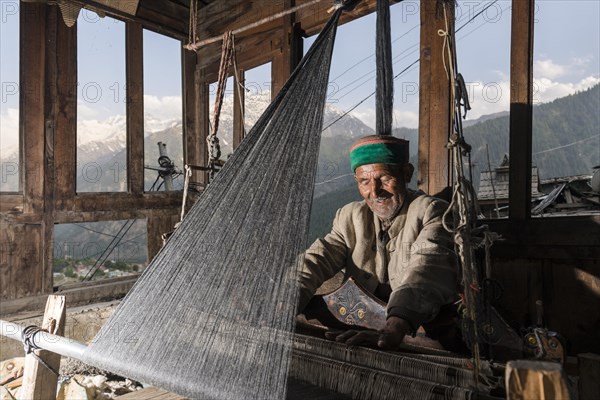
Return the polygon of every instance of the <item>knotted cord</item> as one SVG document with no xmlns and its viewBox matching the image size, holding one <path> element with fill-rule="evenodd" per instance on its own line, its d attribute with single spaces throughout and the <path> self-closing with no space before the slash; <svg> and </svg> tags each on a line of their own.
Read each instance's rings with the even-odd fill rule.
<svg viewBox="0 0 600 400">
<path fill-rule="evenodd" d="M 51 372 L 58 377 L 60 373 L 57 371 L 40 357 L 38 355 L 34 350 L 41 350 L 41 348 L 36 345 L 33 339 L 35 334 L 42 332 L 47 332 L 47 330 L 38 327 L 34 325 L 30 325 L 23 329 L 21 339 L 24 347 L 24 351 L 26 355 L 31 355 L 47 369 Z"/>
<path fill-rule="evenodd" d="M 445 26 L 445 30 L 439 30 L 437 34 L 443 37 L 442 56 L 444 66 L 450 85 L 450 101 L 454 107 L 454 111 L 450 116 L 450 131 L 447 147 L 451 150 L 454 176 L 454 187 L 451 202 L 443 218 L 443 224 L 445 229 L 454 234 L 455 245 L 462 269 L 463 301 L 464 312 L 463 323 L 467 343 L 471 349 L 474 362 L 474 375 L 478 378 L 481 374 L 481 359 L 479 342 L 478 319 L 480 299 L 478 297 L 481 290 L 479 280 L 479 273 L 474 251 L 474 230 L 477 221 L 476 206 L 476 195 L 470 181 L 465 177 L 463 157 L 470 154 L 471 148 L 464 139 L 462 129 L 463 107 L 466 117 L 466 111 L 470 108 L 466 92 L 462 90 L 464 85 L 462 78 L 457 72 L 456 48 L 448 18 L 447 7 L 454 6 L 453 1 L 442 0 L 437 3 L 442 7 Z M 453 226 L 448 225 L 448 217 L 451 213 L 453 217 Z"/>
<path fill-rule="evenodd" d="M 209 173 L 211 180 L 214 176 L 216 163 L 220 160 L 221 152 L 219 141 L 217 136 L 221 111 L 226 87 L 229 68 L 232 62 L 234 44 L 232 31 L 224 32 L 223 39 L 220 65 L 218 74 L 217 89 L 213 113 L 213 119 L 212 130 L 206 139 L 209 151 L 208 158 L 208 167 L 211 169 Z"/>
</svg>

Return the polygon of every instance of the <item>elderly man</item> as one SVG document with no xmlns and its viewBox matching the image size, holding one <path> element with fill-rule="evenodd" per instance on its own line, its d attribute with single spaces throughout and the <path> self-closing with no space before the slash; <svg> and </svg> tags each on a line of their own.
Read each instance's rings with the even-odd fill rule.
<svg viewBox="0 0 600 400">
<path fill-rule="evenodd" d="M 457 295 L 458 271 L 451 237 L 442 226 L 442 216 L 447 206 L 444 201 L 407 189 L 406 185 L 411 179 L 415 167 L 408 163 L 408 141 L 389 136 L 374 135 L 359 139 L 351 146 L 350 159 L 359 191 L 364 201 L 351 203 L 338 210 L 330 233 L 318 240 L 307 250 L 299 281 L 301 291 L 299 309 L 302 310 L 320 285 L 340 271 L 345 269 L 345 277 L 353 277 L 364 287 L 387 303 L 387 319 L 385 327 L 379 331 L 360 331 L 332 332 L 327 337 L 349 344 L 369 344 L 388 349 L 396 349 L 406 335 L 436 319 L 441 309 L 455 302 Z"/>
</svg>

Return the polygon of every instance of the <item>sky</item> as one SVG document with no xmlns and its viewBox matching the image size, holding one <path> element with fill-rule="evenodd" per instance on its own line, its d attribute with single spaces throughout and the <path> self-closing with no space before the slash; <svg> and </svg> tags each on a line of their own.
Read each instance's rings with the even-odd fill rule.
<svg viewBox="0 0 600 400">
<path fill-rule="evenodd" d="M 588 88 L 600 82 L 600 0 L 539 0 L 536 4 L 534 59 L 535 102 L 542 103 Z M 511 13 L 509 0 L 459 0 L 456 14 L 458 66 L 466 81 L 473 109 L 469 114 L 469 119 L 509 109 L 510 28 Z M 100 18 L 91 11 L 83 10 L 79 18 L 78 120 L 103 120 L 124 113 L 125 62 L 124 23 L 108 18 Z M 328 102 L 346 112 L 364 100 L 352 113 L 370 126 L 374 125 L 374 99 L 368 97 L 374 90 L 374 62 L 375 14 L 339 26 L 331 69 Z M 418 124 L 418 84 L 419 0 L 407 0 L 391 6 L 392 34 L 395 75 L 406 69 L 395 81 L 394 127 L 416 128 Z M 145 30 L 144 37 L 145 109 L 147 115 L 166 119 L 181 116 L 181 80 L 179 75 L 181 42 Z M 0 0 L 0 78 L 2 85 L 0 117 L 0 143 L 3 151 L 17 145 L 18 107 L 18 0 Z M 252 92 L 268 90 L 270 77 L 268 65 L 247 72 L 246 87 Z M 307 38 L 304 45 L 306 50 L 315 38 Z"/>
</svg>

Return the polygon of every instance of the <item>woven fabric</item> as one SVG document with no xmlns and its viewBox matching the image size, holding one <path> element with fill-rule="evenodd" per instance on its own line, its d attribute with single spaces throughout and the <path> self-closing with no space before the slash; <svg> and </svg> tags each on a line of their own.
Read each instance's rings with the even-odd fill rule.
<svg viewBox="0 0 600 400">
<path fill-rule="evenodd" d="M 296 279 L 300 253 L 304 250 L 312 198 L 331 58 L 337 23 L 341 10 L 337 10 L 281 91 L 209 186 L 161 251 L 153 260 L 111 318 L 104 326 L 84 355 L 84 361 L 119 374 L 196 399 L 284 399 L 286 392 L 286 383 L 291 350 L 291 337 L 298 293 Z"/>
</svg>

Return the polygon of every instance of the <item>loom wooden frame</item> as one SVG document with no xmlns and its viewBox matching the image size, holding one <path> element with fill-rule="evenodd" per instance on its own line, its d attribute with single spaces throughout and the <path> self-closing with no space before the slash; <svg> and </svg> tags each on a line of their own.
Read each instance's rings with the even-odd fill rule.
<svg viewBox="0 0 600 400">
<path fill-rule="evenodd" d="M 180 193 L 143 193 L 143 114 L 141 101 L 128 101 L 128 191 L 123 193 L 75 193 L 76 100 L 68 82 L 72 82 L 77 70 L 76 31 L 66 28 L 56 7 L 34 2 L 21 2 L 21 91 L 20 95 L 21 193 L 0 193 L 0 243 L 3 249 L 0 264 L 0 313 L 40 306 L 40 299 L 54 292 L 52 284 L 53 224 L 143 218 L 148 221 L 149 255 L 155 255 L 161 245 L 160 234 L 170 230 L 179 217 Z M 548 298 L 558 288 L 555 276 L 564 276 L 571 271 L 587 271 L 582 279 L 591 287 L 600 287 L 600 241 L 595 233 L 600 222 L 600 216 L 555 218 L 551 220 L 531 218 L 529 197 L 531 156 L 531 100 L 533 41 L 533 0 L 514 0 L 511 39 L 511 78 L 510 147 L 511 155 L 509 219 L 489 221 L 492 228 L 505 238 L 493 248 L 494 263 L 498 265 L 498 279 L 519 288 L 509 305 L 518 320 L 524 322 L 530 319 L 535 298 Z M 435 1 L 420 0 L 421 38 L 419 145 L 419 188 L 434 194 L 449 184 L 448 154 L 443 146 L 447 140 L 449 104 L 447 86 L 433 87 L 433 82 L 445 82 L 445 74 L 438 53 L 431 50 L 438 45 L 441 20 L 435 17 Z M 324 5 L 317 13 L 299 12 L 257 28 L 235 39 L 239 47 L 238 60 L 242 81 L 245 71 L 268 62 L 272 63 L 273 94 L 279 89 L 302 54 L 302 36 L 317 33 L 327 16 Z M 208 84 L 215 80 L 220 50 L 218 43 L 201 48 L 198 54 L 182 50 L 184 156 L 189 164 L 203 165 L 206 160 L 205 136 L 208 131 Z M 149 29 L 181 39 L 186 37 L 187 21 L 181 1 L 164 2 L 164 16 L 142 1 L 137 16 L 126 21 L 127 71 L 130 100 L 142 99 L 142 29 Z M 219 2 L 209 2 L 200 34 L 207 37 L 264 17 L 265 11 L 252 4 L 235 21 L 220 17 Z M 583 337 L 562 314 L 583 320 L 587 315 L 570 307 L 576 300 L 552 303 L 553 323 L 577 340 Z M 342 23 L 373 12 L 376 0 L 364 0 L 354 13 L 343 17 Z M 86 303 L 115 293 L 115 288 L 99 283 L 91 296 L 81 296 Z M 235 106 L 235 144 L 242 140 L 241 108 Z M 273 7 L 291 7 L 303 0 L 276 0 Z M 515 278 L 530 282 L 521 288 Z M 122 283 L 119 290 L 125 293 L 127 285 Z"/>
</svg>

